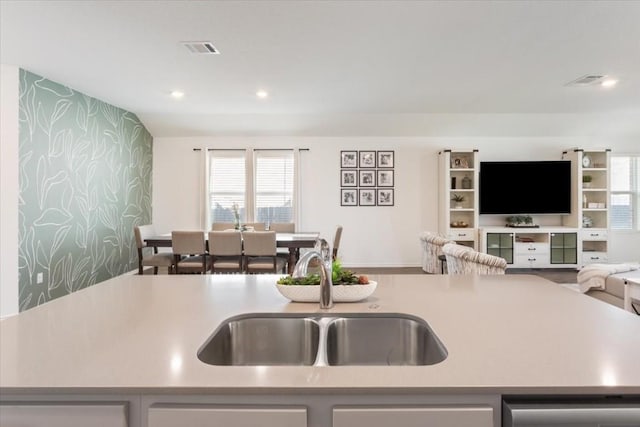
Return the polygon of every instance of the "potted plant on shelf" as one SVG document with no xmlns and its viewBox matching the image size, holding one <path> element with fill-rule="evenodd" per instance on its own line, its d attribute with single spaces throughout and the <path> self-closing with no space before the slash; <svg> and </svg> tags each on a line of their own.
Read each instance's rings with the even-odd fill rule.
<svg viewBox="0 0 640 427">
<path fill-rule="evenodd" d="M 584 175 L 582 176 L 583 188 L 589 188 L 591 187 L 592 177 L 591 175 Z"/>
<path fill-rule="evenodd" d="M 506 217 L 506 227 L 513 227 L 518 228 L 516 227 L 531 228 L 537 228 L 537 226 L 533 224 L 533 218 L 528 215 L 517 215 L 513 216 Z"/>
<path fill-rule="evenodd" d="M 459 209 L 463 207 L 462 204 L 465 200 L 465 197 L 462 195 L 455 193 L 452 196 L 451 200 L 454 202 L 454 207 L 457 209 Z"/>
</svg>

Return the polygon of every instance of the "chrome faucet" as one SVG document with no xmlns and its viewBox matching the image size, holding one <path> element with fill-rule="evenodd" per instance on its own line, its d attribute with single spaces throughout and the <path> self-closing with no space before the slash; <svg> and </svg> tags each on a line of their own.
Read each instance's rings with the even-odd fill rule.
<svg viewBox="0 0 640 427">
<path fill-rule="evenodd" d="M 325 239 L 318 239 L 313 250 L 304 254 L 296 264 L 291 277 L 306 277 L 309 263 L 314 258 L 320 260 L 322 267 L 319 272 L 321 277 L 320 284 L 320 294 L 319 303 L 321 309 L 327 309 L 333 307 L 332 286 L 332 255 L 330 247 Z"/>
</svg>

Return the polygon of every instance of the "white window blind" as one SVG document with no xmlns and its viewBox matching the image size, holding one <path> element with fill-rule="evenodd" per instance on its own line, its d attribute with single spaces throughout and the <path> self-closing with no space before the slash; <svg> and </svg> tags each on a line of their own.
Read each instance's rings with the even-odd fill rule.
<svg viewBox="0 0 640 427">
<path fill-rule="evenodd" d="M 254 176 L 255 184 L 254 191 L 255 221 L 268 223 L 275 222 L 294 222 L 294 163 L 294 155 L 293 150 L 255 150 L 254 155 L 255 172 Z"/>
<path fill-rule="evenodd" d="M 611 201 L 610 205 L 611 217 L 611 229 L 629 230 L 640 228 L 640 156 L 612 156 L 611 161 Z"/>
<path fill-rule="evenodd" d="M 246 206 L 245 202 L 246 188 L 246 169 L 245 150 L 211 150 L 209 153 L 209 185 L 210 219 L 213 222 L 234 222 L 233 203 L 237 204 L 240 215 L 240 221 L 246 222 L 245 214 Z"/>
</svg>

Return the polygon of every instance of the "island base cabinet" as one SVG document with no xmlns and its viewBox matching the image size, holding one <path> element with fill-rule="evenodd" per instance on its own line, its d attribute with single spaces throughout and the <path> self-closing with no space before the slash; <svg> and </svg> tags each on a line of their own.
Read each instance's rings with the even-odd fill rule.
<svg viewBox="0 0 640 427">
<path fill-rule="evenodd" d="M 401 427 L 494 427 L 493 408 L 489 406 L 439 406 L 437 407 L 336 407 L 333 411 L 333 427 L 350 427 L 355 426 L 378 427 L 386 427 L 390 426 Z"/>
<path fill-rule="evenodd" d="M 268 427 L 307 427 L 307 412 L 305 407 L 282 407 L 222 406 L 198 405 L 156 405 L 149 407 L 148 416 L 148 427 L 222 427 L 226 426 L 241 427 L 253 427 L 257 426 Z"/>
<path fill-rule="evenodd" d="M 45 404 L 31 403 L 17 403 L 3 403 L 0 407 L 0 426 L 5 427 L 85 427 L 89 426 L 110 427 L 127 427 L 127 404 L 89 404 L 49 403 Z"/>
</svg>

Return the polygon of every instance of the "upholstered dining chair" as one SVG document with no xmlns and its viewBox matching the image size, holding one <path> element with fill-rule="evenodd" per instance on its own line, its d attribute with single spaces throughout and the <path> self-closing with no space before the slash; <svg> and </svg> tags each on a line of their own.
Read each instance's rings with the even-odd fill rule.
<svg viewBox="0 0 640 427">
<path fill-rule="evenodd" d="M 294 233 L 295 231 L 295 223 L 290 222 L 292 223 L 270 223 L 269 225 L 269 229 L 270 231 L 274 231 L 277 233 Z"/>
<path fill-rule="evenodd" d="M 269 223 L 269 231 L 274 231 L 277 233 L 295 233 L 295 223 L 289 222 L 291 223 Z M 283 259 L 287 264 L 289 261 L 290 253 L 288 248 L 277 248 L 277 256 Z"/>
<path fill-rule="evenodd" d="M 446 257 L 448 270 L 449 274 L 476 274 L 480 275 L 505 274 L 507 263 L 505 259 L 500 257 L 478 252 L 471 248 L 461 245 L 449 243 L 442 247 L 443 252 Z"/>
<path fill-rule="evenodd" d="M 220 231 L 231 230 L 235 229 L 235 224 L 231 222 L 213 222 L 212 225 L 211 231 Z"/>
<path fill-rule="evenodd" d="M 211 256 L 207 253 L 204 232 L 200 231 L 172 231 L 172 244 L 176 267 L 176 273 L 198 273 L 205 274 L 211 269 Z"/>
<path fill-rule="evenodd" d="M 208 231 L 208 241 L 209 253 L 212 258 L 212 266 L 211 270 L 213 273 L 222 272 L 237 272 L 239 273 L 243 271 L 243 261 L 242 236 L 241 232 L 234 230 L 229 231 Z"/>
<path fill-rule="evenodd" d="M 442 247 L 446 244 L 450 243 L 455 244 L 455 241 L 447 239 L 434 233 L 426 232 L 420 234 L 421 243 L 423 248 L 422 257 L 422 268 L 426 273 L 435 274 L 444 273 L 444 265 Z"/>
<path fill-rule="evenodd" d="M 158 253 L 158 247 L 150 247 L 145 244 L 145 239 L 156 235 L 156 231 L 152 224 L 147 225 L 135 226 L 134 231 L 138 254 L 138 274 L 143 274 L 143 267 L 150 266 L 154 268 L 154 274 L 158 274 L 158 267 L 166 267 L 170 275 L 173 271 L 174 263 L 174 257 L 172 253 Z"/>
<path fill-rule="evenodd" d="M 242 233 L 243 245 L 243 251 L 245 259 L 245 271 L 248 273 L 275 273 L 283 271 L 285 266 L 285 261 L 276 255 L 276 233 L 273 231 L 251 231 Z"/>
<path fill-rule="evenodd" d="M 243 223 L 242 225 L 246 228 L 255 231 L 265 231 L 266 229 L 266 223 L 262 222 L 253 222 L 251 223 Z"/>
</svg>

